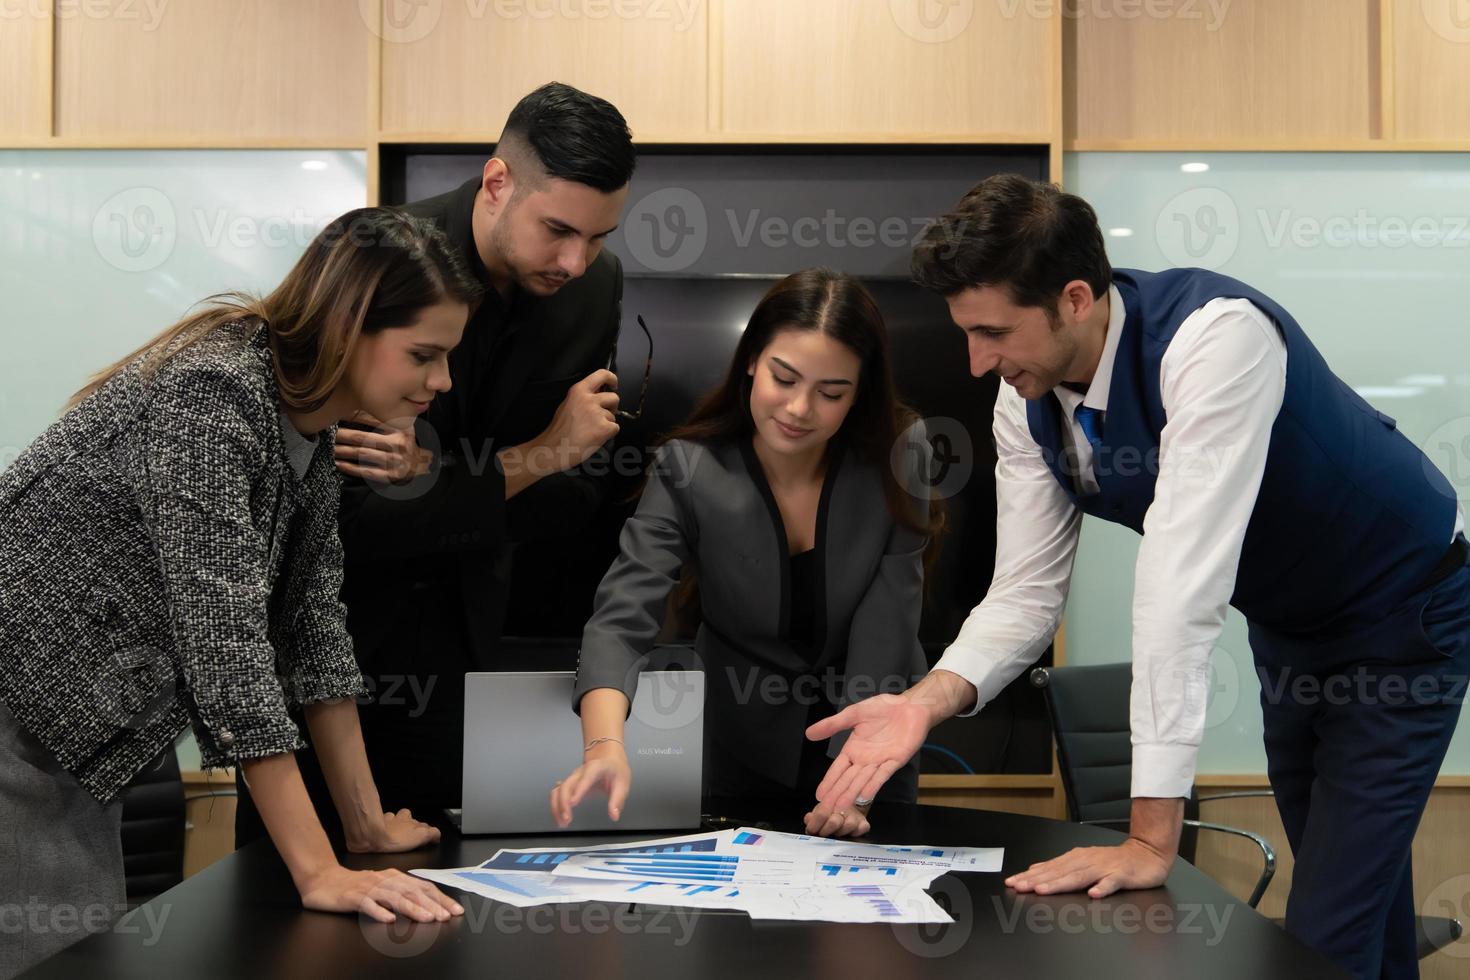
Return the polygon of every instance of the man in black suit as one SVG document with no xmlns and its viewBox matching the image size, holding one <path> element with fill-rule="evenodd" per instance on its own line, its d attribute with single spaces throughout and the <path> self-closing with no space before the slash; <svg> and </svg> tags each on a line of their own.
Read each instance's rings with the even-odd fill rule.
<svg viewBox="0 0 1470 980">
<path fill-rule="evenodd" d="M 621 217 L 635 160 L 629 128 L 614 105 L 564 84 L 550 83 L 525 96 L 512 111 L 482 174 L 449 193 L 404 206 L 406 211 L 435 222 L 459 248 L 487 290 L 450 359 L 452 386 L 415 420 L 350 419 L 337 436 L 337 465 L 345 476 L 340 525 L 346 560 L 344 599 L 356 652 L 374 699 L 360 708 L 364 739 L 385 809 L 429 814 L 460 803 L 462 771 L 464 674 L 491 665 L 505 611 L 511 562 L 517 544 L 572 534 L 593 514 L 602 499 L 598 482 L 577 468 L 618 433 L 616 377 L 607 367 L 620 325 L 622 264 L 602 247 Z M 237 818 L 237 846 L 262 834 L 243 786 Z M 333 812 L 310 759 L 300 761 L 323 817 Z"/>
</svg>

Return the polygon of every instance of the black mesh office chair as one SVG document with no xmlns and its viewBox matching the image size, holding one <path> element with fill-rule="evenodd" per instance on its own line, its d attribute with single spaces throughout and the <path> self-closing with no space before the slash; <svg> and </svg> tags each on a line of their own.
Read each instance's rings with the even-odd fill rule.
<svg viewBox="0 0 1470 980">
<path fill-rule="evenodd" d="M 121 830 L 128 904 L 134 906 L 147 901 L 183 880 L 185 824 L 185 799 L 179 766 L 174 749 L 171 745 L 148 765 L 124 788 Z"/>
<path fill-rule="evenodd" d="M 1069 818 L 1078 822 L 1127 827 L 1131 805 L 1131 747 L 1129 700 L 1131 685 L 1131 663 L 1034 669 L 1030 676 L 1032 685 L 1044 691 L 1055 734 L 1059 767 L 1067 799 Z M 1269 842 L 1259 835 L 1241 829 L 1198 820 L 1199 804 L 1221 799 L 1272 796 L 1271 790 L 1252 790 L 1202 797 L 1192 792 L 1185 808 L 1185 832 L 1181 835 L 1180 856 L 1193 864 L 1198 830 L 1227 833 L 1249 839 L 1261 850 L 1264 867 L 1248 901 L 1255 908 L 1275 873 L 1275 853 Z M 1457 919 L 1441 917 L 1416 917 L 1419 959 L 1459 939 L 1463 930 Z"/>
<path fill-rule="evenodd" d="M 1090 666 L 1034 669 L 1030 676 L 1032 684 L 1043 691 L 1052 720 L 1061 775 L 1070 819 L 1075 822 L 1128 828 L 1131 806 L 1131 742 L 1129 718 L 1130 663 Z M 1199 804 L 1220 797 L 1200 798 L 1192 792 L 1186 804 L 1179 856 L 1193 864 L 1199 830 L 1231 834 L 1251 841 L 1260 849 L 1264 866 L 1247 902 L 1256 907 L 1275 873 L 1276 859 L 1272 845 L 1260 835 L 1237 828 L 1198 820 Z M 1263 795 L 1250 792 L 1230 795 Z"/>
</svg>

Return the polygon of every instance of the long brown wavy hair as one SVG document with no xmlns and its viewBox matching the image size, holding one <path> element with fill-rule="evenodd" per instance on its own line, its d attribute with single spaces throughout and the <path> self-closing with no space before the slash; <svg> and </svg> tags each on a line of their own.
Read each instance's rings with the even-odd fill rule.
<svg viewBox="0 0 1470 980">
<path fill-rule="evenodd" d="M 358 338 L 387 328 L 410 325 L 423 309 L 449 299 L 474 307 L 483 292 L 458 251 L 434 225 L 393 208 L 373 207 L 352 210 L 331 221 L 314 239 L 278 287 L 263 298 L 237 292 L 217 294 L 158 335 L 93 376 L 68 402 L 68 409 L 89 397 L 138 357 L 145 376 L 154 373 L 170 359 L 232 321 L 257 320 L 265 323 L 281 400 L 293 410 L 312 411 L 321 407 L 342 380 Z"/>
<path fill-rule="evenodd" d="M 868 290 L 854 277 L 831 268 L 819 267 L 795 272 L 776 283 L 759 301 L 738 343 L 724 381 L 699 401 L 688 420 L 658 440 L 660 445 L 675 439 L 707 443 L 751 439 L 756 429 L 749 405 L 753 381 L 748 370 L 779 332 L 790 330 L 820 331 L 851 349 L 862 362 L 854 402 L 826 450 L 828 460 L 838 448 L 877 471 L 889 513 L 895 522 L 930 537 L 924 561 L 927 569 L 937 555 L 944 524 L 944 510 L 939 500 L 931 500 L 925 513 L 901 482 L 895 464 L 895 449 L 918 415 L 898 398 L 893 378 L 889 339 L 882 313 Z M 697 568 L 686 566 L 671 600 L 674 622 L 680 634 L 690 632 L 697 621 Z"/>
</svg>

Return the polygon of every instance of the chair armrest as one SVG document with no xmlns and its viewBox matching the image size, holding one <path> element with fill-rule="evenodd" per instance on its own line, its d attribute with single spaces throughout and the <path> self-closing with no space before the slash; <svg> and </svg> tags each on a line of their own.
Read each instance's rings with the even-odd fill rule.
<svg viewBox="0 0 1470 980">
<path fill-rule="evenodd" d="M 1225 825 L 1195 820 L 1185 820 L 1184 823 L 1197 829 L 1214 831 L 1228 834 L 1250 840 L 1260 849 L 1263 860 L 1263 869 L 1251 894 L 1247 901 L 1252 908 L 1256 907 L 1273 877 L 1276 869 L 1277 859 L 1272 845 L 1262 836 L 1253 832 Z"/>
<path fill-rule="evenodd" d="M 1214 831 L 1241 837 L 1252 841 L 1261 850 L 1263 861 L 1263 869 L 1251 894 L 1247 901 L 1252 908 L 1256 907 L 1275 873 L 1277 861 L 1273 846 L 1263 837 L 1255 833 L 1230 826 L 1194 820 L 1186 819 L 1182 823 L 1196 829 Z M 1128 819 L 1081 820 L 1083 824 L 1103 826 L 1129 824 Z"/>
</svg>

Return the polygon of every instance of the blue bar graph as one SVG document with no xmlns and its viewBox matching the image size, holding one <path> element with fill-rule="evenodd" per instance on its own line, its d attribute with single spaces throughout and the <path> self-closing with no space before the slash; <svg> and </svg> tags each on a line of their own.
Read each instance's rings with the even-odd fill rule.
<svg viewBox="0 0 1470 980">
<path fill-rule="evenodd" d="M 600 855 L 623 854 L 685 854 L 715 850 L 717 842 L 714 838 L 703 840 L 653 846 L 633 846 L 614 848 L 573 849 L 561 852 L 523 853 L 510 853 L 498 855 L 481 864 L 480 868 L 487 870 L 532 870 L 528 866 L 548 864 L 557 866 L 572 856 L 585 854 Z"/>
<path fill-rule="evenodd" d="M 733 871 L 702 874 L 687 872 L 672 872 L 650 871 L 638 869 L 595 869 L 587 869 L 592 873 L 599 873 L 653 881 L 675 880 L 688 881 L 731 882 L 735 879 Z"/>
<path fill-rule="evenodd" d="M 824 864 L 818 866 L 819 871 L 830 877 L 834 877 L 844 873 L 872 873 L 886 875 L 892 877 L 897 876 L 898 868 L 890 866 L 866 865 L 840 865 Z"/>
<path fill-rule="evenodd" d="M 579 869 L 579 874 L 624 876 L 650 880 L 679 880 L 689 882 L 728 882 L 733 881 L 741 859 L 736 855 L 680 854 L 628 855 L 607 857 L 596 865 Z"/>
</svg>

